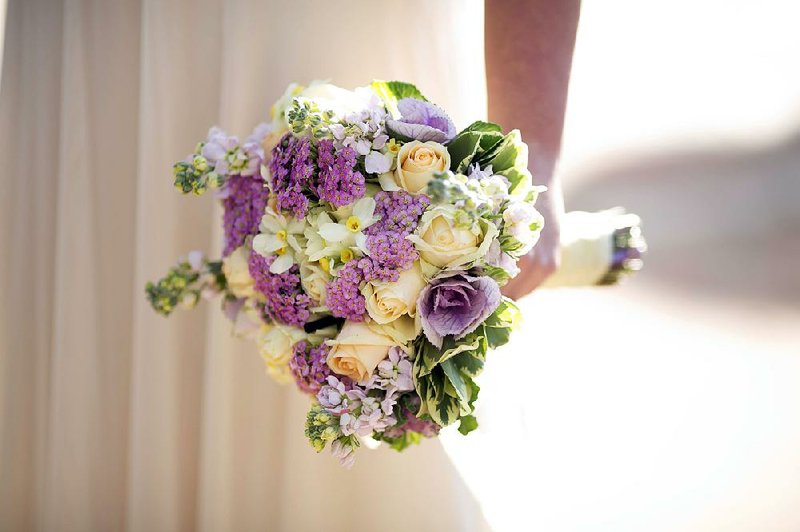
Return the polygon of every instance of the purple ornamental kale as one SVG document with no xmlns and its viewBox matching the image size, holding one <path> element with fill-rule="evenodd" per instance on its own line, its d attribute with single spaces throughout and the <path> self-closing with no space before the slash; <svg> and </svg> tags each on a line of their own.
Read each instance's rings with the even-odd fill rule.
<svg viewBox="0 0 800 532">
<path fill-rule="evenodd" d="M 456 134 L 456 129 L 452 121 L 442 109 L 432 103 L 413 98 L 404 98 L 398 101 L 398 109 L 401 116 L 399 120 L 390 119 L 386 121 L 387 127 L 390 131 L 418 141 L 432 141 L 444 144 L 453 139 Z"/>
<path fill-rule="evenodd" d="M 496 310 L 502 300 L 499 285 L 492 278 L 483 276 L 473 276 L 463 273 L 456 273 L 434 280 L 421 291 L 417 304 L 421 319 L 423 331 L 429 342 L 441 349 L 444 336 L 453 335 L 458 340 L 473 331 Z"/>
</svg>

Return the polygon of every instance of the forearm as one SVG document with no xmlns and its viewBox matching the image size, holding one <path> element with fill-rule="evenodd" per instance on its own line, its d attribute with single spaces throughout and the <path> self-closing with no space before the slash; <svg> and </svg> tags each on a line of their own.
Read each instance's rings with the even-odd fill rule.
<svg viewBox="0 0 800 532">
<path fill-rule="evenodd" d="M 530 149 L 530 164 L 535 183 L 558 187 L 554 180 L 553 171 L 560 149 L 569 78 L 579 14 L 580 0 L 485 0 L 485 46 L 489 112 L 489 119 L 507 129 L 518 128 Z"/>
</svg>

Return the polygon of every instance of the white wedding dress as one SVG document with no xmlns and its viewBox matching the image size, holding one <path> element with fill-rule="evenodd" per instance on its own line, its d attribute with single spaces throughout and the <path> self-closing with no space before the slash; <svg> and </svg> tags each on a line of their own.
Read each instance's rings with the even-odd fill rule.
<svg viewBox="0 0 800 532">
<path fill-rule="evenodd" d="M 485 530 L 480 508 L 435 440 L 399 454 L 386 448 L 360 451 L 355 468 L 346 472 L 329 454 L 315 455 L 302 434 L 308 399 L 269 380 L 253 343 L 231 338 L 229 325 L 215 303 L 164 319 L 151 311 L 142 291 L 145 282 L 159 277 L 180 255 L 194 249 L 220 254 L 220 212 L 211 197 L 183 197 L 172 188 L 171 164 L 192 150 L 213 123 L 243 137 L 262 119 L 288 83 L 327 78 L 346 88 L 366 84 L 373 78 L 409 80 L 451 113 L 457 127 L 484 117 L 483 1 L 230 0 L 172 1 L 9 0 L 7 11 L 0 110 L 0 155 L 5 169 L 0 181 L 0 243 L 0 439 L 0 529 L 79 531 L 267 530 L 272 531 Z"/>
</svg>

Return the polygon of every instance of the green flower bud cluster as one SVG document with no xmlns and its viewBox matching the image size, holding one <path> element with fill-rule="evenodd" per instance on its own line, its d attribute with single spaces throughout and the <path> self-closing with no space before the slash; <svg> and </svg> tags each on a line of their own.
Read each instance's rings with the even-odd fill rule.
<svg viewBox="0 0 800 532">
<path fill-rule="evenodd" d="M 166 276 L 154 283 L 147 282 L 145 289 L 148 300 L 155 311 L 165 316 L 169 315 L 178 305 L 186 308 L 193 308 L 199 301 L 203 291 L 208 290 L 219 292 L 224 290 L 226 286 L 226 279 L 221 269 L 222 261 L 204 261 L 201 269 L 194 269 L 188 261 L 182 261 L 176 266 L 170 269 Z"/>
<path fill-rule="evenodd" d="M 224 180 L 223 176 L 214 172 L 209 162 L 201 153 L 203 143 L 199 143 L 196 148 L 195 152 L 190 161 L 180 161 L 173 166 L 174 184 L 178 190 L 185 194 L 192 193 L 196 195 L 201 195 L 209 188 L 218 188 L 223 184 Z"/>
<path fill-rule="evenodd" d="M 342 435 L 339 425 L 338 417 L 334 416 L 323 409 L 319 404 L 314 404 L 307 415 L 305 430 L 305 434 L 316 452 L 321 452 L 329 442 L 330 444 Z"/>
<path fill-rule="evenodd" d="M 334 114 L 331 110 L 321 111 L 316 103 L 303 98 L 295 98 L 286 112 L 287 121 L 293 134 L 300 135 L 308 131 L 315 139 L 330 138 L 331 134 L 328 128 L 334 121 Z"/>
<path fill-rule="evenodd" d="M 427 193 L 433 203 L 447 204 L 454 205 L 463 211 L 469 220 L 458 221 L 461 225 L 468 226 L 481 217 L 490 217 L 491 213 L 490 204 L 488 200 L 482 193 L 479 182 L 461 174 L 454 174 L 450 171 L 436 174 L 427 186 Z"/>
</svg>

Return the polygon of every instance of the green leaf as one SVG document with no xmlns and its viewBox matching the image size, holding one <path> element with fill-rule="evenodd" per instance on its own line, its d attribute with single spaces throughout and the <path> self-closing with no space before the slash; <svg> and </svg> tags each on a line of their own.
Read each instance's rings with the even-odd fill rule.
<svg viewBox="0 0 800 532">
<path fill-rule="evenodd" d="M 491 164 L 496 173 L 513 167 L 518 154 L 521 149 L 521 138 L 518 130 L 514 130 L 504 136 L 501 141 L 492 152 L 487 152 L 478 157 L 477 161 L 481 166 Z"/>
<path fill-rule="evenodd" d="M 504 297 L 500 304 L 493 314 L 489 316 L 484 324 L 485 329 L 485 333 L 489 348 L 493 349 L 499 347 L 508 343 L 511 331 L 517 328 L 521 319 L 521 314 L 518 307 L 511 299 Z"/>
<path fill-rule="evenodd" d="M 462 131 L 461 133 L 470 132 L 493 132 L 502 133 L 502 128 L 497 124 L 489 122 L 481 121 L 475 121 Z"/>
<path fill-rule="evenodd" d="M 485 357 L 477 356 L 473 353 L 469 352 L 465 352 L 456 356 L 451 359 L 453 365 L 456 367 L 460 374 L 473 378 L 477 377 L 482 372 L 485 361 Z"/>
<path fill-rule="evenodd" d="M 533 180 L 532 175 L 526 167 L 514 167 L 495 173 L 505 176 L 508 180 L 510 185 L 509 187 L 509 191 L 512 195 L 519 189 L 524 191 L 527 186 L 531 185 Z"/>
<path fill-rule="evenodd" d="M 471 415 L 461 416 L 459 427 L 458 430 L 462 435 L 467 435 L 472 431 L 478 428 L 478 424 L 477 419 Z"/>
<path fill-rule="evenodd" d="M 457 396 L 462 403 L 469 403 L 469 392 L 467 384 L 452 359 L 442 362 L 441 366 L 446 376 L 453 388 Z"/>
<path fill-rule="evenodd" d="M 399 81 L 392 81 L 374 80 L 371 84 L 371 88 L 384 102 L 389 112 L 395 117 L 399 117 L 399 112 L 397 108 L 397 103 L 400 99 L 407 98 L 413 98 L 425 101 L 428 101 L 418 88 L 412 84 Z"/>
<path fill-rule="evenodd" d="M 451 171 L 458 173 L 463 173 L 467 168 L 480 147 L 481 134 L 478 132 L 470 132 L 466 131 L 458 135 L 448 144 L 447 149 L 451 159 Z"/>
</svg>

